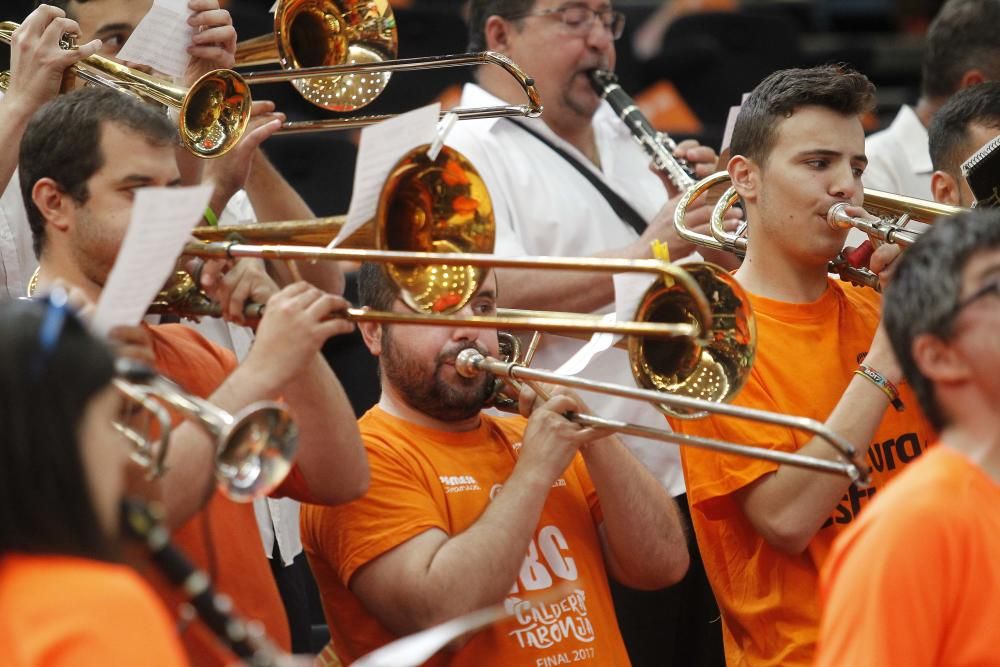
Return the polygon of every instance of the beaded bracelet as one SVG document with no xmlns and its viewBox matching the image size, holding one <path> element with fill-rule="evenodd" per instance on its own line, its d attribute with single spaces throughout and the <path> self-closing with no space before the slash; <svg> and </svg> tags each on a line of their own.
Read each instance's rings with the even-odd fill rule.
<svg viewBox="0 0 1000 667">
<path fill-rule="evenodd" d="M 860 365 L 853 373 L 867 379 L 886 394 L 896 411 L 902 411 L 906 408 L 900 398 L 898 388 L 880 373 L 873 369 L 864 365 Z"/>
</svg>

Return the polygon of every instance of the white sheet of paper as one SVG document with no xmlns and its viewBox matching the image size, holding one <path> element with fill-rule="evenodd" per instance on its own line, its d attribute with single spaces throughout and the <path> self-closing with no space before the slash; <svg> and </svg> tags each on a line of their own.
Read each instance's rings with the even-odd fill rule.
<svg viewBox="0 0 1000 667">
<path fill-rule="evenodd" d="M 182 250 L 194 227 L 201 220 L 212 192 L 212 185 L 200 185 L 191 187 L 145 188 L 137 189 L 129 227 L 115 263 L 100 296 L 92 323 L 94 330 L 102 336 L 117 325 L 135 325 L 140 322 L 153 299 L 168 279 Z"/>
<path fill-rule="evenodd" d="M 594 333 L 590 340 L 553 372 L 562 375 L 576 375 L 582 372 L 597 355 L 612 347 L 621 336 L 604 332 Z M 608 313 L 601 318 L 604 323 L 616 321 L 616 313 Z"/>
<path fill-rule="evenodd" d="M 602 318 L 604 322 L 627 321 L 633 320 L 640 301 L 645 292 L 655 279 L 656 275 L 641 273 L 622 273 L 613 275 L 615 291 L 615 312 L 607 314 Z M 621 339 L 621 335 L 606 333 L 595 333 L 589 341 L 554 372 L 564 375 L 576 375 L 584 371 L 594 358 L 610 348 Z"/>
<path fill-rule="evenodd" d="M 438 102 L 403 114 L 363 129 L 360 138 L 352 196 L 346 222 L 336 237 L 327 247 L 334 248 L 366 222 L 376 215 L 380 192 L 391 170 L 407 151 L 421 144 L 434 142 L 441 107 Z"/>
<path fill-rule="evenodd" d="M 723 137 L 720 149 L 720 154 L 730 146 L 732 135 L 736 120 L 743 104 L 749 96 L 749 93 L 743 93 L 740 105 L 730 107 L 725 125 Z"/>
<path fill-rule="evenodd" d="M 154 0 L 152 8 L 141 20 L 132 34 L 117 54 L 116 59 L 150 66 L 157 71 L 172 77 L 183 77 L 190 58 L 186 48 L 190 45 L 194 29 L 186 23 L 191 12 L 187 7 L 187 0 Z"/>
</svg>

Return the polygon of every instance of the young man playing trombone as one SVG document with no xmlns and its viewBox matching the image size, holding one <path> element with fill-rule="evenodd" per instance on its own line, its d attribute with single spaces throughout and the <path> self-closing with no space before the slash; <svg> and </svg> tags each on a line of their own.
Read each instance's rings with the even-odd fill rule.
<svg viewBox="0 0 1000 667">
<path fill-rule="evenodd" d="M 459 321 L 452 326 L 406 326 L 372 323 L 358 324 L 369 348 L 379 358 L 382 398 L 359 422 L 372 470 L 372 486 L 363 498 L 339 507 L 303 506 L 303 542 L 319 586 L 335 652 L 344 665 L 399 635 L 409 634 L 479 608 L 504 602 L 515 617 L 472 637 L 449 654 L 428 664 L 483 665 L 630 664 L 616 624 L 605 571 L 626 584 L 647 590 L 669 585 L 682 577 L 689 562 L 676 503 L 615 437 L 577 425 L 563 416 L 569 411 L 587 411 L 577 397 L 558 389 L 548 401 L 539 400 L 528 390 L 520 396 L 521 411 L 530 419 L 494 417 L 482 412 L 493 392 L 493 376 L 463 377 L 456 368 L 457 355 L 468 348 L 496 357 L 499 344 L 494 330 L 465 327 Z M 362 267 L 360 286 L 363 304 L 377 311 L 409 312 L 381 268 L 367 264 Z M 458 317 L 495 314 L 496 283 L 492 273 Z M 524 598 L 560 587 L 536 610 Z"/>
<path fill-rule="evenodd" d="M 41 290 L 56 279 L 76 288 L 96 302 L 113 265 L 129 220 L 135 188 L 178 185 L 179 175 L 172 148 L 176 130 L 159 112 L 113 90 L 92 87 L 56 98 L 41 109 L 30 122 L 20 145 L 20 183 L 39 254 Z M 327 337 L 351 330 L 352 324 L 327 316 L 348 306 L 344 300 L 301 282 L 281 289 L 266 281 L 257 286 L 257 294 L 270 294 L 254 347 L 241 366 L 229 352 L 210 343 L 190 328 L 179 324 L 147 327 L 158 371 L 231 413 L 260 399 L 283 397 L 300 431 L 296 466 L 276 493 L 314 502 L 337 503 L 359 496 L 367 487 L 368 471 L 351 408 L 339 382 L 318 352 Z M 285 613 L 265 559 L 251 505 L 235 503 L 212 489 L 216 450 L 211 441 L 191 425 L 181 425 L 170 440 L 166 473 L 159 485 L 169 524 L 177 528 L 177 542 L 201 567 L 216 568 L 218 588 L 231 596 L 242 615 L 260 620 L 279 646 L 286 651 L 290 648 Z M 187 650 L 195 664 L 228 664 L 231 659 L 203 627 L 194 625 L 183 634 Z"/>
<path fill-rule="evenodd" d="M 750 378 L 733 403 L 775 412 L 813 417 L 854 443 L 872 472 L 872 487 L 860 490 L 841 477 L 682 447 L 682 457 L 696 534 L 722 615 L 728 664 L 807 665 L 812 663 L 819 624 L 818 573 L 836 535 L 849 526 L 886 482 L 930 444 L 934 431 L 921 414 L 911 389 L 905 385 L 879 321 L 879 294 L 830 279 L 827 264 L 843 248 L 846 231 L 829 227 L 826 212 L 839 201 L 859 206 L 863 195 L 861 177 L 867 163 L 860 115 L 874 103 L 874 88 L 864 76 L 851 70 L 832 66 L 776 72 L 756 87 L 742 107 L 734 129 L 729 174 L 744 203 L 749 227 L 749 249 L 735 276 L 748 293 L 757 320 L 758 346 Z M 777 428 L 718 417 L 672 422 L 680 432 L 833 459 L 838 455 L 824 443 Z M 872 268 L 886 279 L 885 269 L 899 248 L 883 245 L 872 258 Z"/>
</svg>

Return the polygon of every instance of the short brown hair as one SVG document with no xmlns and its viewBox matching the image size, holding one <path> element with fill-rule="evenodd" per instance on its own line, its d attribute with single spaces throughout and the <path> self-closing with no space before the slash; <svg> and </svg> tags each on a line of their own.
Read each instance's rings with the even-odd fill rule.
<svg viewBox="0 0 1000 667">
<path fill-rule="evenodd" d="M 530 12 L 536 0 L 471 0 L 469 7 L 469 14 L 468 25 L 469 37 L 468 52 L 475 52 L 486 50 L 485 24 L 489 17 L 496 15 L 506 18 L 521 17 Z"/>
<path fill-rule="evenodd" d="M 934 170 L 941 170 L 957 178 L 961 177 L 960 166 L 979 146 L 970 146 L 970 126 L 975 125 L 1000 131 L 1000 82 L 986 82 L 962 90 L 951 96 L 935 115 L 928 131 L 930 156 Z"/>
<path fill-rule="evenodd" d="M 777 125 L 801 107 L 814 106 L 826 108 L 846 116 L 859 115 L 873 109 L 875 104 L 875 87 L 863 74 L 843 65 L 828 65 L 805 69 L 784 69 L 771 74 L 755 87 L 741 108 L 734 127 L 731 143 L 732 154 L 745 156 L 763 166 L 776 142 Z"/>
<path fill-rule="evenodd" d="M 112 89 L 99 87 L 88 87 L 56 98 L 42 106 L 29 122 L 21 141 L 19 157 L 19 176 L 22 195 L 34 241 L 34 252 L 39 258 L 46 242 L 45 220 L 32 198 L 33 185 L 43 178 L 52 178 L 77 204 L 85 204 L 89 197 L 87 182 L 104 165 L 106 157 L 101 150 L 101 128 L 104 123 L 110 123 L 140 134 L 152 144 L 167 145 L 176 141 L 177 131 L 163 112 Z"/>
</svg>

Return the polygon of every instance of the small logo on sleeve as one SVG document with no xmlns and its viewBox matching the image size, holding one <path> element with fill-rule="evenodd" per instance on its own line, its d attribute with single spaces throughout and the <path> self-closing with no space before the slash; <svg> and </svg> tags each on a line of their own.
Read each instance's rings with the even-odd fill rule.
<svg viewBox="0 0 1000 667">
<path fill-rule="evenodd" d="M 438 477 L 445 490 L 447 494 L 471 491 L 477 491 L 482 489 L 475 478 L 469 475 L 459 475 L 443 476 L 443 475 Z"/>
</svg>

